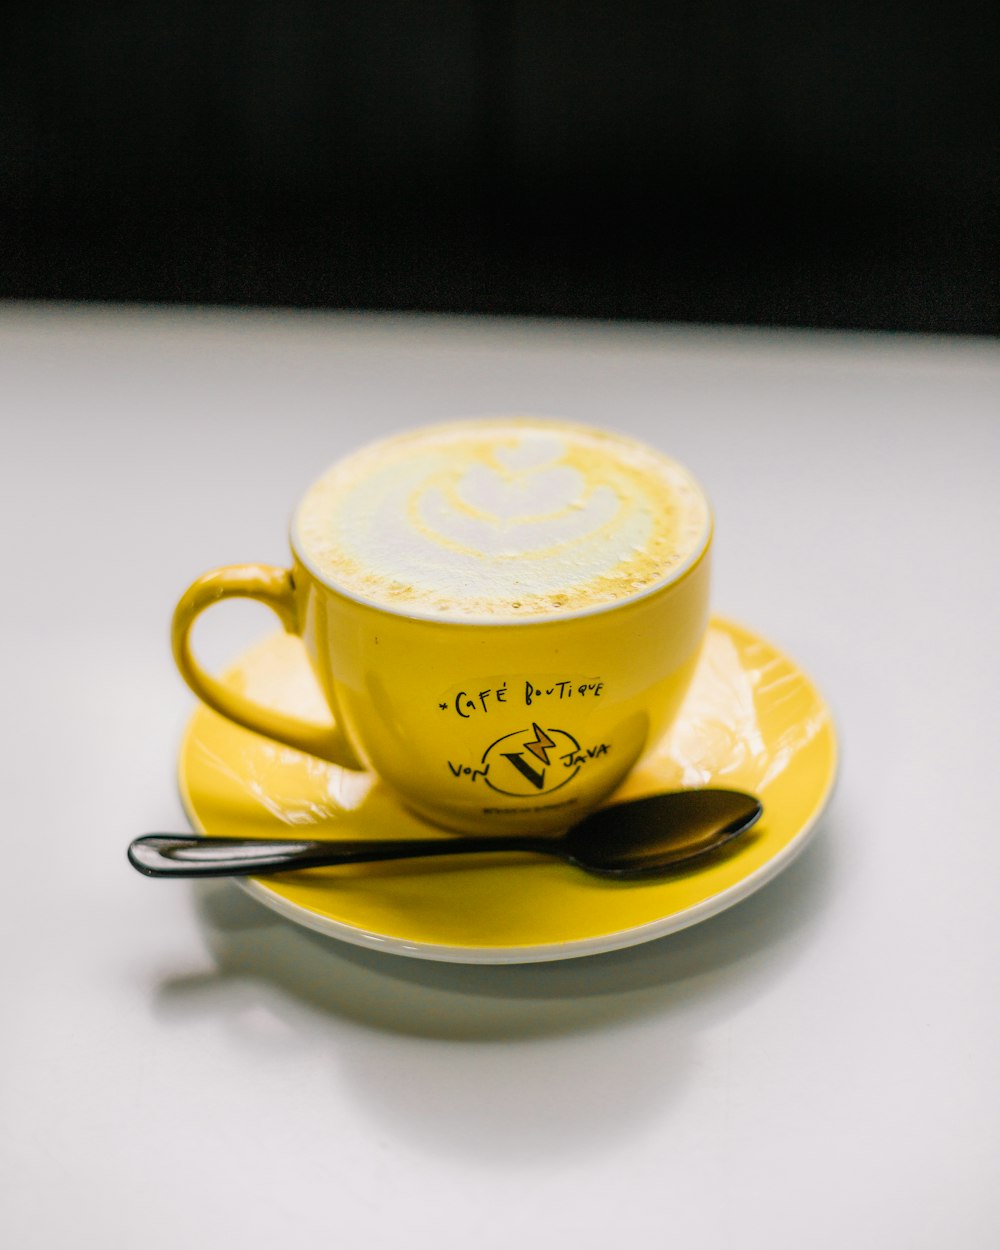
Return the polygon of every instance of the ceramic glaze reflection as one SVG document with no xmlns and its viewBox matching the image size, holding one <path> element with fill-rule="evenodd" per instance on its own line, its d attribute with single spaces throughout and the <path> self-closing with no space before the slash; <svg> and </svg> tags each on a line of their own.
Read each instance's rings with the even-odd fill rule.
<svg viewBox="0 0 1000 1250">
<path fill-rule="evenodd" d="M 636 441 L 561 422 L 501 417 L 432 427 L 365 448 L 332 468 L 307 494 L 297 515 L 294 536 L 299 551 L 328 582 L 377 605 L 420 614 L 505 619 L 573 612 L 614 603 L 650 589 L 680 570 L 704 547 L 709 531 L 709 508 L 696 482 L 681 465 Z"/>
</svg>

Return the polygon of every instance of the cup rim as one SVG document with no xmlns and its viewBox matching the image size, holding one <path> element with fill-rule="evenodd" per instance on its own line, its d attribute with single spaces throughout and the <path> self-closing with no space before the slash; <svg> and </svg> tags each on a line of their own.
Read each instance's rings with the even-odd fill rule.
<svg viewBox="0 0 1000 1250">
<path fill-rule="evenodd" d="M 289 541 L 294 557 L 315 581 L 331 592 L 371 610 L 401 619 L 426 621 L 444 625 L 511 628 L 544 625 L 606 614 L 642 601 L 676 586 L 693 571 L 709 551 L 714 537 L 714 512 L 710 498 L 700 480 L 682 462 L 674 461 L 694 482 L 705 504 L 705 524 L 698 540 L 685 560 L 651 584 L 623 598 L 576 609 L 554 613 L 502 617 L 475 613 L 441 613 L 433 610 L 382 603 L 351 590 L 320 569 L 308 556 L 298 540 L 298 524 L 305 500 L 315 481 L 299 499 L 289 523 Z M 513 422 L 555 428 L 565 427 L 584 431 L 590 434 L 624 438 L 631 442 L 641 444 L 642 440 L 629 433 L 598 428 L 562 418 L 518 414 L 504 419 Z M 476 417 L 433 423 L 425 427 L 426 431 L 443 430 L 457 426 L 488 425 L 496 420 L 496 415 L 482 415 Z M 404 436 L 412 431 L 403 430 L 389 436 L 388 442 Z"/>
<path fill-rule="evenodd" d="M 371 611 L 404 620 L 416 621 L 448 627 L 484 628 L 489 627 L 506 629 L 557 625 L 565 622 L 609 614 L 637 604 L 676 587 L 698 567 L 708 554 L 714 537 L 714 513 L 706 495 L 706 523 L 698 542 L 687 559 L 660 580 L 622 599 L 564 612 L 513 617 L 502 617 L 471 614 L 451 615 L 381 603 L 353 592 L 321 572 L 302 550 L 296 540 L 297 509 L 290 524 L 289 541 L 294 558 L 308 573 L 313 580 L 335 595 Z"/>
</svg>

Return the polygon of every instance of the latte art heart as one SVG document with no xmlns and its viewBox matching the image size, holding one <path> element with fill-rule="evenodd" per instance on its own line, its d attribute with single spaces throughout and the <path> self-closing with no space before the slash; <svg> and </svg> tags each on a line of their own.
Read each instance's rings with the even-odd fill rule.
<svg viewBox="0 0 1000 1250">
<path fill-rule="evenodd" d="M 587 487 L 586 481 L 579 471 L 568 465 L 543 465 L 531 469 L 502 472 L 489 465 L 475 464 L 464 471 L 453 487 L 454 496 L 465 508 L 483 513 L 497 522 L 529 520 L 533 516 L 544 515 L 582 505 Z"/>
<path fill-rule="evenodd" d="M 569 465 L 540 464 L 532 468 L 502 472 L 487 464 L 477 463 L 442 482 L 434 481 L 410 500 L 409 512 L 413 526 L 432 542 L 479 557 L 518 556 L 530 557 L 548 551 L 551 547 L 577 542 L 614 521 L 630 505 L 605 484 L 592 486 L 579 470 Z"/>
<path fill-rule="evenodd" d="M 708 503 L 684 467 L 635 441 L 561 422 L 499 417 L 432 427 L 365 448 L 334 467 L 308 492 L 296 518 L 294 536 L 299 552 L 325 580 L 360 598 L 416 614 L 505 620 L 578 611 L 613 603 L 650 589 L 687 565 L 706 544 L 709 525 Z"/>
</svg>

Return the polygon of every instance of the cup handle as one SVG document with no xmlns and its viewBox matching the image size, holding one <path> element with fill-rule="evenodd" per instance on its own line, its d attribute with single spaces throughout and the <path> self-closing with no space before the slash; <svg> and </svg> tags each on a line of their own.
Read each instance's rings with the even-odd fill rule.
<svg viewBox="0 0 1000 1250">
<path fill-rule="evenodd" d="M 183 595 L 174 612 L 171 634 L 174 658 L 181 675 L 195 694 L 211 709 L 241 726 L 299 750 L 350 769 L 358 770 L 363 767 L 340 728 L 318 726 L 263 706 L 232 689 L 205 671 L 193 655 L 190 637 L 195 620 L 206 609 L 226 598 L 247 598 L 264 604 L 278 616 L 287 633 L 300 634 L 300 625 L 293 574 L 290 570 L 264 565 L 244 565 L 219 568 L 199 577 Z"/>
</svg>

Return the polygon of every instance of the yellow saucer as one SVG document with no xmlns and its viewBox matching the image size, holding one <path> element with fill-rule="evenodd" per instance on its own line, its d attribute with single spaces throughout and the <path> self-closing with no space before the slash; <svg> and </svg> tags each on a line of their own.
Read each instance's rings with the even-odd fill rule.
<svg viewBox="0 0 1000 1250">
<path fill-rule="evenodd" d="M 828 798 L 836 772 L 836 738 L 829 711 L 808 677 L 777 649 L 742 627 L 717 619 L 711 625 L 698 671 L 678 722 L 627 779 L 614 801 L 664 790 L 712 784 L 751 791 L 764 803 L 764 817 L 732 850 L 681 874 L 653 881 L 617 882 L 594 878 L 558 861 L 525 854 L 443 858 L 319 869 L 265 878 L 237 879 L 254 897 L 298 923 L 355 944 L 410 956 L 464 963 L 519 963 L 589 955 L 654 939 L 701 921 L 750 895 L 785 868 L 802 848 Z M 375 778 L 320 761 L 248 732 L 203 707 L 194 714 L 183 741 L 179 766 L 181 795 L 194 828 L 217 836 L 425 837 L 436 832 L 401 807 Z M 326 715 L 299 639 L 280 633 L 247 652 L 229 672 L 226 680 L 259 701 L 321 722 Z"/>
</svg>

